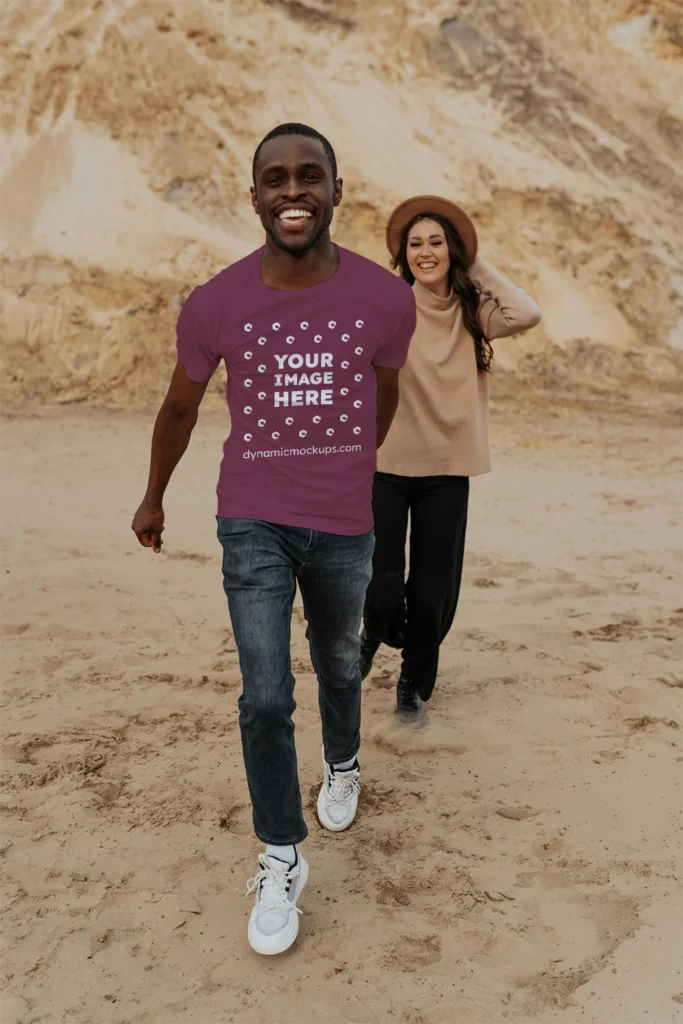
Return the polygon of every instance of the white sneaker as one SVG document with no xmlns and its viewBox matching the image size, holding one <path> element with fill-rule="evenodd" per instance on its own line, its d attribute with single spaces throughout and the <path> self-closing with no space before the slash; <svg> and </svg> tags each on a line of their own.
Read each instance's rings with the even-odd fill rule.
<svg viewBox="0 0 683 1024">
<path fill-rule="evenodd" d="M 247 894 L 256 891 L 256 901 L 249 920 L 248 939 L 253 950 L 262 955 L 273 955 L 285 952 L 294 942 L 299 932 L 299 916 L 302 912 L 296 905 L 308 877 L 308 865 L 297 849 L 297 861 L 293 866 L 265 854 L 259 854 L 260 871 L 247 883 Z"/>
<path fill-rule="evenodd" d="M 317 804 L 317 813 L 320 823 L 325 829 L 336 832 L 346 830 L 353 822 L 357 812 L 360 784 L 359 780 L 360 772 L 357 762 L 355 767 L 345 771 L 334 770 L 323 758 L 324 770 L 324 781 L 319 794 Z"/>
</svg>

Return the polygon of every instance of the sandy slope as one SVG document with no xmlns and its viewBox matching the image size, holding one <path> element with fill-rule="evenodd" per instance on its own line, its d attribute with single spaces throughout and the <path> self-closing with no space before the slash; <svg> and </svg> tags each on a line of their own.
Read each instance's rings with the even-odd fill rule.
<svg viewBox="0 0 683 1024">
<path fill-rule="evenodd" d="M 250 903 L 241 896 L 255 862 L 234 708 L 240 680 L 219 577 L 219 560 L 211 516 L 223 416 L 207 414 L 170 494 L 166 555 L 156 559 L 135 547 L 127 526 L 143 479 L 150 419 L 139 414 L 71 412 L 13 419 L 3 424 L 3 678 L 5 693 L 2 859 L 5 935 L 3 1024 L 206 1024 L 213 1022 L 493 1024 L 508 1020 L 564 1024 L 666 1024 L 682 1019 L 679 859 L 681 676 L 680 501 L 672 482 L 681 469 L 678 436 L 665 418 L 634 421 L 626 407 L 597 416 L 579 408 L 527 409 L 505 402 L 495 415 L 498 471 L 475 483 L 462 607 L 449 640 L 428 727 L 416 733 L 395 728 L 391 711 L 394 655 L 383 656 L 365 691 L 362 810 L 356 826 L 342 837 L 323 834 L 315 824 L 311 802 L 319 780 L 319 725 L 300 612 L 295 615 L 293 653 L 298 682 L 297 737 L 311 833 L 306 849 L 312 868 L 300 941 L 292 954 L 267 963 L 249 952 L 244 933 Z"/>
<path fill-rule="evenodd" d="M 171 372 L 174 320 L 190 288 L 260 244 L 263 238 L 248 198 L 252 154 L 259 139 L 279 121 L 304 120 L 328 134 L 337 149 L 346 193 L 334 225 L 337 240 L 385 264 L 383 225 L 392 206 L 410 194 L 433 192 L 461 200 L 473 212 L 486 254 L 537 297 L 545 313 L 540 329 L 500 356 L 499 367 L 517 376 L 586 389 L 645 378 L 667 387 L 683 346 L 680 159 L 683 64 L 680 6 L 669 0 L 265 0 L 7 0 L 0 7 L 1 142 L 0 335 L 4 360 L 3 395 L 13 402 L 34 400 L 131 402 L 156 399 Z"/>
</svg>

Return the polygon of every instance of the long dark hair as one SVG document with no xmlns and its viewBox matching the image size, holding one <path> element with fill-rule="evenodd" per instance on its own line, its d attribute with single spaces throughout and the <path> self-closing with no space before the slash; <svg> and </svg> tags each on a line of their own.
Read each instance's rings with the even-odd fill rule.
<svg viewBox="0 0 683 1024">
<path fill-rule="evenodd" d="M 490 372 L 493 359 L 493 350 L 480 325 L 477 314 L 480 302 L 480 293 L 470 276 L 466 251 L 461 238 L 455 227 L 445 218 L 437 214 L 421 213 L 413 217 L 402 232 L 398 253 L 392 262 L 393 269 L 399 269 L 403 278 L 412 286 L 415 278 L 408 264 L 407 251 L 409 233 L 414 225 L 423 220 L 434 220 L 443 228 L 450 259 L 449 282 L 452 290 L 460 300 L 464 324 L 474 341 L 477 369 L 481 372 Z"/>
</svg>

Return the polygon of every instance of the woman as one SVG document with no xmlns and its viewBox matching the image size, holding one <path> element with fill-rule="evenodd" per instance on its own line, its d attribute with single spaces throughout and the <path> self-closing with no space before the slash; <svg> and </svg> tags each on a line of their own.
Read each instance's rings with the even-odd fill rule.
<svg viewBox="0 0 683 1024">
<path fill-rule="evenodd" d="M 401 401 L 389 436 L 379 452 L 373 495 L 376 542 L 372 580 L 366 597 L 361 652 L 361 675 L 366 678 L 381 642 L 402 649 L 402 666 L 397 688 L 397 711 L 403 721 L 417 722 L 423 715 L 422 702 L 430 699 L 436 679 L 440 646 L 451 626 L 456 610 L 462 573 L 470 477 L 490 471 L 488 432 L 488 378 L 493 360 L 491 341 L 529 330 L 540 322 L 541 312 L 531 297 L 477 257 L 478 242 L 475 227 L 466 212 L 455 204 L 436 197 L 420 196 L 403 202 L 392 214 L 387 225 L 387 242 L 394 266 L 413 287 L 417 307 L 417 325 L 401 380 Z M 405 583 L 405 549 L 409 515 L 411 524 L 409 576 Z"/>
</svg>

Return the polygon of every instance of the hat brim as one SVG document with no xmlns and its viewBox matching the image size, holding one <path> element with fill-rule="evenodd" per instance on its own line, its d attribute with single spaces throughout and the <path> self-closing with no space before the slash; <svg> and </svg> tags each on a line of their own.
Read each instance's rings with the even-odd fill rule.
<svg viewBox="0 0 683 1024">
<path fill-rule="evenodd" d="M 408 199 L 397 206 L 390 216 L 387 224 L 386 233 L 387 246 L 393 259 L 397 256 L 403 231 L 409 222 L 419 214 L 431 214 L 440 215 L 450 222 L 457 231 L 464 245 L 469 265 L 475 262 L 478 249 L 478 241 L 476 229 L 471 219 L 464 209 L 457 204 L 437 196 L 423 195 Z"/>
</svg>

